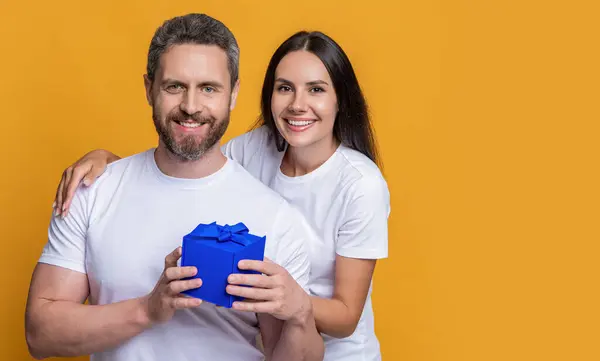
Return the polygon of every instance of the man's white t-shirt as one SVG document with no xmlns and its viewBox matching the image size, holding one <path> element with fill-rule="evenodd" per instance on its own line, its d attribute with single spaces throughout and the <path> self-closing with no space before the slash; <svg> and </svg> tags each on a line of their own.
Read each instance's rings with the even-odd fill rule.
<svg viewBox="0 0 600 361">
<path fill-rule="evenodd" d="M 244 166 L 249 172 L 278 193 L 300 210 L 320 237 L 311 239 L 311 267 L 309 289 L 312 294 L 320 297 L 331 298 L 334 290 L 336 255 L 352 258 L 371 259 L 387 258 L 388 253 L 388 231 L 387 222 L 390 211 L 389 191 L 386 183 L 378 167 L 367 157 L 361 153 L 341 144 L 335 152 L 323 165 L 308 174 L 297 177 L 288 177 L 281 172 L 280 167 L 284 152 L 277 151 L 274 138 L 268 128 L 263 126 L 231 140 L 222 147 L 224 153 Z M 381 359 L 379 344 L 374 331 L 374 319 L 370 287 L 362 315 L 354 333 L 346 338 L 338 339 L 325 335 L 325 360 L 371 361 Z"/>
<path fill-rule="evenodd" d="M 201 223 L 235 224 L 242 221 L 254 235 L 267 236 L 265 256 L 284 267 L 301 286 L 307 289 L 310 267 L 308 250 L 305 246 L 315 235 L 300 213 L 280 196 L 253 177 L 236 162 L 230 160 L 216 173 L 201 179 L 182 179 L 170 177 L 161 172 L 154 159 L 154 149 L 111 163 L 104 174 L 89 188 L 81 187 L 77 190 L 68 215 L 64 220 L 54 216 L 49 227 L 49 238 L 39 261 L 87 274 L 90 290 L 89 303 L 96 305 L 103 305 L 147 295 L 152 291 L 163 270 L 165 256 L 182 244 L 182 238 Z M 262 360 L 263 356 L 255 342 L 259 331 L 256 314 L 218 307 L 205 302 L 196 309 L 178 310 L 170 321 L 153 327 L 127 341 L 114 349 L 92 355 L 93 361 L 232 360 Z"/>
</svg>

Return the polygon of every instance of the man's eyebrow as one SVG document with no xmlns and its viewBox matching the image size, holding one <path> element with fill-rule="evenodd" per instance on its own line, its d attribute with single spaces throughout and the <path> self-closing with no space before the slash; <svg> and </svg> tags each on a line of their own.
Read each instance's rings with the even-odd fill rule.
<svg viewBox="0 0 600 361">
<path fill-rule="evenodd" d="M 169 84 L 180 85 L 185 85 L 184 83 L 175 79 L 168 78 L 161 80 L 161 85 Z"/>
<path fill-rule="evenodd" d="M 217 81 L 206 81 L 199 84 L 200 87 L 204 87 L 208 86 L 220 89 L 224 88 L 225 86 L 221 83 Z"/>
<path fill-rule="evenodd" d="M 205 81 L 198 84 L 198 86 L 203 87 L 209 86 L 212 87 L 220 89 L 224 88 L 223 84 L 217 81 Z M 180 85 L 184 86 L 188 85 L 181 81 L 175 79 L 169 78 L 165 78 L 161 83 L 161 85 L 171 84 L 176 85 Z"/>
</svg>

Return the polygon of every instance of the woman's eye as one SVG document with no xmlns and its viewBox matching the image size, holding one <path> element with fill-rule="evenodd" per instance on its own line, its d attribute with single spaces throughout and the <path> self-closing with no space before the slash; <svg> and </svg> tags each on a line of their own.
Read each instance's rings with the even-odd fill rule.
<svg viewBox="0 0 600 361">
<path fill-rule="evenodd" d="M 325 90 L 323 88 L 319 87 L 314 87 L 310 89 L 310 92 L 324 92 Z"/>
<path fill-rule="evenodd" d="M 278 87 L 278 90 L 282 92 L 286 92 L 291 91 L 291 87 L 290 87 L 286 85 L 282 85 Z"/>
</svg>

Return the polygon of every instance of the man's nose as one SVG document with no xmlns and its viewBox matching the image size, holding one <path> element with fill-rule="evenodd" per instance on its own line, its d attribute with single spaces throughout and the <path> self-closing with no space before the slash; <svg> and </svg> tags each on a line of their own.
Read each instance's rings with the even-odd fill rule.
<svg viewBox="0 0 600 361">
<path fill-rule="evenodd" d="M 196 92 L 191 91 L 187 91 L 184 96 L 180 105 L 180 109 L 186 113 L 191 115 L 196 113 L 201 110 L 202 106 L 201 102 L 198 98 Z"/>
</svg>

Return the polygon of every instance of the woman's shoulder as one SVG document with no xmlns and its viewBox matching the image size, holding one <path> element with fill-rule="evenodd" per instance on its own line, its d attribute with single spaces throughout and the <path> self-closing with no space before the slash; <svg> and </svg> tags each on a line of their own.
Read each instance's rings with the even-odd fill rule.
<svg viewBox="0 0 600 361">
<path fill-rule="evenodd" d="M 348 179 L 352 180 L 351 188 L 357 189 L 366 188 L 379 188 L 387 190 L 387 183 L 379 166 L 364 154 L 342 144 L 338 150 L 341 160 L 342 171 Z"/>
<path fill-rule="evenodd" d="M 275 141 L 270 130 L 265 126 L 260 126 L 233 138 L 223 145 L 222 150 L 225 155 L 235 160 L 244 165 L 257 154 L 265 155 L 269 149 L 275 148 Z"/>
<path fill-rule="evenodd" d="M 270 130 L 265 125 L 258 127 L 254 128 L 242 134 L 231 139 L 227 144 L 231 144 L 235 146 L 240 146 L 256 148 L 260 148 L 267 145 L 268 143 L 272 141 L 273 137 Z"/>
</svg>

